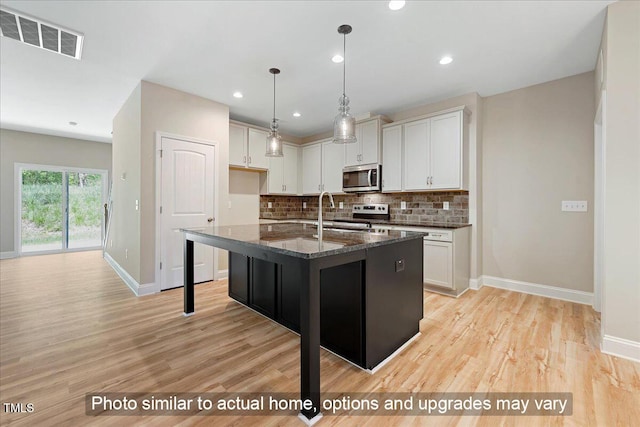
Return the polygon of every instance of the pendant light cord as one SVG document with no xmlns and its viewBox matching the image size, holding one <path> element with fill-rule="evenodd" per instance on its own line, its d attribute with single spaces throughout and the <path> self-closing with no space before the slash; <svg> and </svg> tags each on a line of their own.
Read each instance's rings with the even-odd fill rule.
<svg viewBox="0 0 640 427">
<path fill-rule="evenodd" d="M 274 72 L 273 77 L 274 75 L 274 80 L 273 99 L 273 121 L 277 120 L 276 119 L 276 112 L 275 108 L 276 102 L 276 75 Z"/>
<path fill-rule="evenodd" d="M 345 91 L 346 83 L 346 34 L 343 34 L 343 96 L 346 96 L 346 89 Z"/>
</svg>

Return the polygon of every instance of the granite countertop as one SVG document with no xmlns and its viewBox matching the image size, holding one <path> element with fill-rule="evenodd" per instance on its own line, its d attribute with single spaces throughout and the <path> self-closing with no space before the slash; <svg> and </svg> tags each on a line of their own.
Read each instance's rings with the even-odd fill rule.
<svg viewBox="0 0 640 427">
<path fill-rule="evenodd" d="M 308 224 L 285 222 L 279 222 L 273 224 L 251 225 L 217 226 L 197 230 L 183 229 L 182 230 L 199 236 L 242 243 L 279 253 L 296 257 L 309 259 L 349 252 L 422 237 L 424 233 L 405 231 L 388 230 L 383 233 L 378 233 L 373 231 L 334 230 L 324 229 L 322 243 L 318 241 L 317 230 L 316 226 Z"/>
<path fill-rule="evenodd" d="M 455 229 L 472 226 L 470 224 L 449 223 L 435 222 L 419 222 L 415 223 L 411 222 L 404 222 L 385 220 L 355 220 L 338 218 L 340 219 L 331 219 L 325 218 L 325 223 L 340 222 L 348 221 L 349 222 L 369 222 L 373 225 L 379 224 L 380 225 L 396 226 L 417 227 L 434 228 Z M 313 218 L 261 218 L 259 219 L 278 221 L 318 221 Z"/>
</svg>

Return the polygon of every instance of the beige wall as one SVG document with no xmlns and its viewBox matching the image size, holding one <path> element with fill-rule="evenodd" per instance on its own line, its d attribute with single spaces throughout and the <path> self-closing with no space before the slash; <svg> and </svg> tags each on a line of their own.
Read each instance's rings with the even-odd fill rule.
<svg viewBox="0 0 640 427">
<path fill-rule="evenodd" d="M 493 96 L 484 99 L 483 142 L 483 275 L 589 292 L 593 291 L 593 123 L 595 113 L 593 87 L 594 73 L 590 72 Z M 589 208 L 587 213 L 561 212 L 561 200 L 587 200 Z"/>
<path fill-rule="evenodd" d="M 15 195 L 14 168 L 14 163 L 36 164 L 94 169 L 111 170 L 111 144 L 24 132 L 0 129 L 0 228 L 0 252 L 13 252 L 17 250 L 14 246 L 15 209 L 14 200 Z"/>
<path fill-rule="evenodd" d="M 258 223 L 260 198 L 259 194 L 260 182 L 260 173 L 252 171 L 248 171 L 231 169 L 229 172 L 229 200 L 231 204 L 231 210 L 232 214 L 228 221 L 227 225 L 254 224 Z"/>
<path fill-rule="evenodd" d="M 141 200 L 140 145 L 141 113 L 141 85 L 138 85 L 117 114 L 113 121 L 113 133 L 112 138 L 113 162 L 112 214 L 106 251 L 109 255 L 140 284 L 140 211 L 136 209 L 136 201 Z"/>
<path fill-rule="evenodd" d="M 640 3 L 633 1 L 615 3 L 609 6 L 603 42 L 605 53 L 605 80 L 606 94 L 605 117 L 605 179 L 604 196 L 605 201 L 604 218 L 604 274 L 602 316 L 603 335 L 631 341 L 640 346 Z"/>
</svg>

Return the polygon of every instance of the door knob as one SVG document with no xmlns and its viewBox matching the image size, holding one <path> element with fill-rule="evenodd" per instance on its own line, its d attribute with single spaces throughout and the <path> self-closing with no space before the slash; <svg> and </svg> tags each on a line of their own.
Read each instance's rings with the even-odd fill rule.
<svg viewBox="0 0 640 427">
<path fill-rule="evenodd" d="M 214 218 L 209 218 L 206 220 L 210 223 L 213 222 Z"/>
</svg>

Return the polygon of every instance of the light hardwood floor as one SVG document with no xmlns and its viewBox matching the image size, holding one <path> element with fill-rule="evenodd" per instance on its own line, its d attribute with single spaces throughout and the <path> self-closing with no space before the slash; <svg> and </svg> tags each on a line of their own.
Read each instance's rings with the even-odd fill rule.
<svg viewBox="0 0 640 427">
<path fill-rule="evenodd" d="M 208 417 L 203 416 L 91 417 L 85 415 L 84 394 L 100 392 L 142 392 L 199 393 L 228 391 L 295 392 L 299 389 L 298 336 L 233 302 L 227 295 L 226 280 L 196 286 L 196 316 L 182 318 L 182 291 L 174 290 L 137 299 L 100 256 L 100 252 L 77 253 L 19 258 L 0 261 L 0 402 L 34 402 L 35 412 L 28 414 L 8 414 L 0 407 L 1 424 L 30 426 L 65 425 L 216 425 L 250 426 L 303 425 L 295 416 Z M 350 393 L 386 391 L 411 392 L 573 392 L 573 416 L 557 417 L 332 416 L 325 414 L 317 426 L 458 425 L 470 426 L 525 425 L 632 426 L 640 421 L 640 364 L 602 354 L 599 350 L 599 315 L 587 306 L 484 287 L 479 291 L 470 291 L 456 299 L 425 292 L 425 317 L 421 323 L 421 337 L 376 374 L 371 376 L 323 350 L 321 357 L 321 391 Z"/>
</svg>

